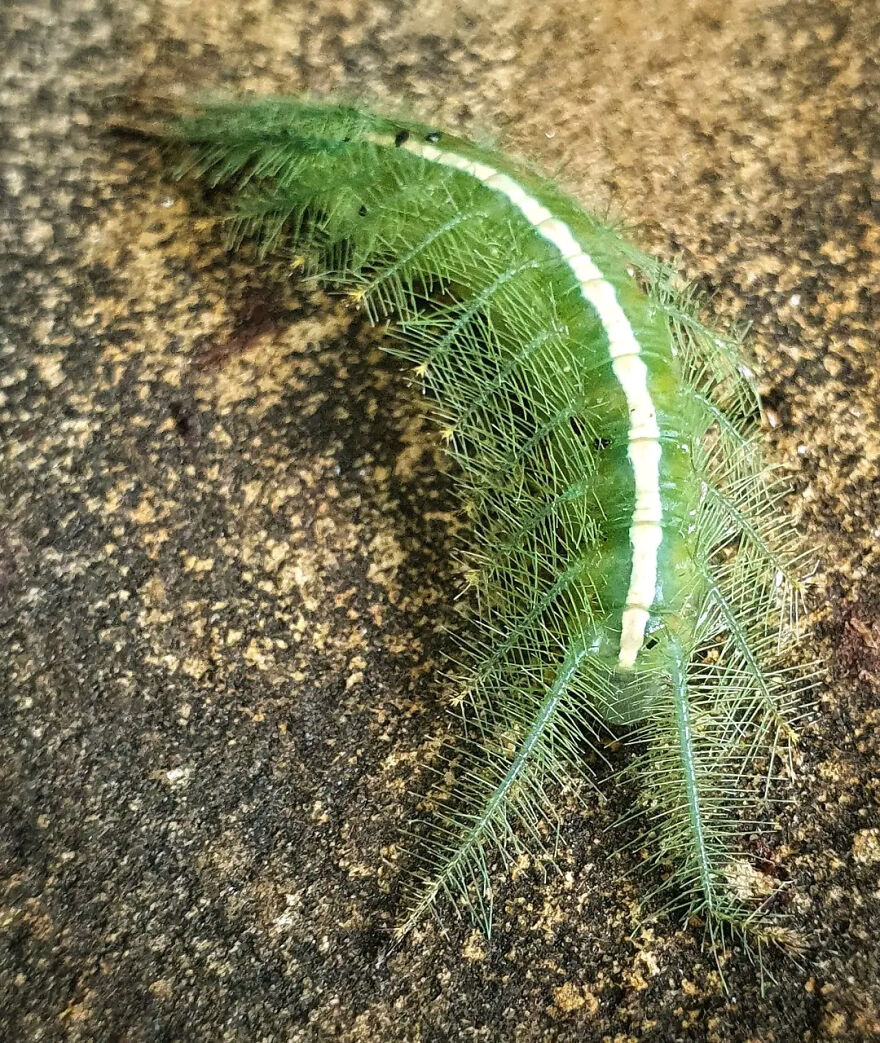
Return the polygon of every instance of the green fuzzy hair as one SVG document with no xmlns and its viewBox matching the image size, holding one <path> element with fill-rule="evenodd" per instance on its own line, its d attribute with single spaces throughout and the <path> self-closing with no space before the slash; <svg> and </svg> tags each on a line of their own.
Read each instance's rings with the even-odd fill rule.
<svg viewBox="0 0 880 1043">
<path fill-rule="evenodd" d="M 376 142 L 402 133 L 431 136 L 431 128 L 327 104 L 282 99 L 203 106 L 170 122 L 163 134 L 184 152 L 178 171 L 225 190 L 231 205 L 230 244 L 256 236 L 265 253 L 288 259 L 291 268 L 348 292 L 376 323 L 393 316 L 397 330 L 385 346 L 415 369 L 425 387 L 456 465 L 463 508 L 471 522 L 465 555 L 473 602 L 473 631 L 460 641 L 456 672 L 465 736 L 441 769 L 430 839 L 421 845 L 399 931 L 405 934 L 444 897 L 469 910 L 488 932 L 492 918 L 491 862 L 544 848 L 553 832 L 558 788 L 587 773 L 586 754 L 626 725 L 640 751 L 631 769 L 642 781 L 646 800 L 632 813 L 644 826 L 638 842 L 652 847 L 669 905 L 701 918 L 719 945 L 729 928 L 777 940 L 784 934 L 773 914 L 736 884 L 749 856 L 740 850 L 742 832 L 761 827 L 746 818 L 760 764 L 768 782 L 792 738 L 810 676 L 785 668 L 784 648 L 795 632 L 802 551 L 782 504 L 785 491 L 763 468 L 754 419 L 759 406 L 752 378 L 741 360 L 740 337 L 723 338 L 697 321 L 701 303 L 666 266 L 634 250 L 619 234 L 531 170 L 445 134 L 444 147 L 482 159 L 515 178 L 580 235 L 604 273 L 672 334 L 674 423 L 687 441 L 694 471 L 681 492 L 681 517 L 689 516 L 688 547 L 699 580 L 689 594 L 690 638 L 651 653 L 627 682 L 594 649 L 604 596 L 598 575 L 609 562 L 602 532 L 630 512 L 624 463 L 603 452 L 607 440 L 626 443 L 615 392 L 572 354 L 572 329 L 602 336 L 560 259 L 552 255 L 526 220 L 475 178 Z"/>
</svg>

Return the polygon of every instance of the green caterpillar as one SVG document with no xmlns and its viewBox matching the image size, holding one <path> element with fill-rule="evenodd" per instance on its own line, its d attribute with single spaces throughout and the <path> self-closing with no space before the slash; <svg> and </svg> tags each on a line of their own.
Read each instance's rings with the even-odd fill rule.
<svg viewBox="0 0 880 1043">
<path fill-rule="evenodd" d="M 724 339 L 696 319 L 699 303 L 666 266 L 644 256 L 549 181 L 502 155 L 432 128 L 329 104 L 274 98 L 243 104 L 209 104 L 176 118 L 163 132 L 188 151 L 181 169 L 231 192 L 233 245 L 251 236 L 324 282 L 347 289 L 375 322 L 393 314 L 400 336 L 386 346 L 413 364 L 429 395 L 456 465 L 463 507 L 471 522 L 468 581 L 474 592 L 473 631 L 460 641 L 460 692 L 469 736 L 450 755 L 456 783 L 441 805 L 399 922 L 403 934 L 444 896 L 467 906 L 488 931 L 492 921 L 489 859 L 541 843 L 553 818 L 553 785 L 585 771 L 585 748 L 598 733 L 626 728 L 642 749 L 633 765 L 648 793 L 647 829 L 670 905 L 702 918 L 715 944 L 732 928 L 763 939 L 783 937 L 773 911 L 743 891 L 749 859 L 740 850 L 757 762 L 765 759 L 768 784 L 776 754 L 792 740 L 810 675 L 787 667 L 781 653 L 794 633 L 800 592 L 798 539 L 779 504 L 784 491 L 766 475 L 756 438 L 757 395 L 735 337 Z"/>
</svg>

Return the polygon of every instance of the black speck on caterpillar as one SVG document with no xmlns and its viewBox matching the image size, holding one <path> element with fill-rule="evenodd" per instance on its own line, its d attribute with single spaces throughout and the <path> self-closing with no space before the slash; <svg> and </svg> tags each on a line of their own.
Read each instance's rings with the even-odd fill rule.
<svg viewBox="0 0 880 1043">
<path fill-rule="evenodd" d="M 488 932 L 493 917 L 488 862 L 540 845 L 554 819 L 553 784 L 588 772 L 584 747 L 625 731 L 639 750 L 629 769 L 643 781 L 649 811 L 639 813 L 667 907 L 701 919 L 716 947 L 733 932 L 746 941 L 785 941 L 789 933 L 770 899 L 744 885 L 753 871 L 740 839 L 762 825 L 748 818 L 758 764 L 765 761 L 766 791 L 791 744 L 813 680 L 809 669 L 792 667 L 786 649 L 796 636 L 803 550 L 781 503 L 785 492 L 764 470 L 754 419 L 759 407 L 753 379 L 741 359 L 740 338 L 708 331 L 697 318 L 700 303 L 664 264 L 645 256 L 548 180 L 499 153 L 433 128 L 328 103 L 272 99 L 205 105 L 172 120 L 163 131 L 187 156 L 179 169 L 229 191 L 234 210 L 230 243 L 256 235 L 265 251 L 291 252 L 306 273 L 347 291 L 375 323 L 393 315 L 400 332 L 386 347 L 409 361 L 423 383 L 456 467 L 462 504 L 468 518 L 472 628 L 460 637 L 459 700 L 465 707 L 470 738 L 453 751 L 455 791 L 441 803 L 399 922 L 400 936 L 446 899 L 467 907 Z"/>
</svg>

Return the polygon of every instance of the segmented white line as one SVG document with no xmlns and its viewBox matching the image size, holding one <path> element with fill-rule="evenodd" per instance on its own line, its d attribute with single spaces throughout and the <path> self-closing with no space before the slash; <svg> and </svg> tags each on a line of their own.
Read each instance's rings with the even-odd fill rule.
<svg viewBox="0 0 880 1043">
<path fill-rule="evenodd" d="M 622 617 L 618 668 L 625 670 L 632 669 L 643 642 L 656 587 L 658 551 L 662 540 L 662 513 L 659 484 L 660 444 L 656 413 L 647 385 L 647 369 L 640 355 L 640 345 L 611 285 L 588 254 L 583 250 L 569 228 L 512 178 L 488 165 L 453 152 L 445 151 L 411 136 L 391 138 L 370 135 L 377 144 L 398 146 L 429 161 L 467 173 L 507 198 L 544 239 L 558 250 L 578 281 L 583 296 L 594 308 L 607 335 L 613 372 L 623 391 L 629 411 L 628 454 L 634 472 L 635 504 L 629 535 L 632 552 L 631 576 Z"/>
</svg>

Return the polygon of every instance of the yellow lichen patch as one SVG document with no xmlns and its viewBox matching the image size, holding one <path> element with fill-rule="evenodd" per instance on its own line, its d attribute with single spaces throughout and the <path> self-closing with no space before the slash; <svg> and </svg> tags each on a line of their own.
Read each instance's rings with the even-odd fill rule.
<svg viewBox="0 0 880 1043">
<path fill-rule="evenodd" d="M 205 573 L 211 571 L 214 566 L 214 557 L 199 557 L 195 555 L 183 553 L 183 564 L 186 572 L 197 573 Z"/>
<path fill-rule="evenodd" d="M 186 658 L 181 665 L 181 672 L 195 680 L 200 680 L 210 668 L 210 664 L 203 659 L 193 658 Z"/>
<path fill-rule="evenodd" d="M 364 672 L 366 665 L 366 660 L 361 656 L 354 656 L 349 664 L 349 672 L 346 678 L 345 685 L 346 691 L 360 684 L 364 678 Z"/>
<path fill-rule="evenodd" d="M 135 524 L 142 525 L 146 525 L 156 520 L 157 514 L 155 507 L 148 497 L 145 494 L 139 501 L 136 507 L 129 511 L 129 517 Z"/>
<path fill-rule="evenodd" d="M 393 593 L 396 597 L 398 588 L 396 582 L 397 573 L 406 558 L 406 554 L 393 534 L 388 532 L 384 532 L 376 535 L 371 542 L 369 550 L 371 561 L 366 577 L 372 582 L 386 588 L 390 600 Z"/>
<path fill-rule="evenodd" d="M 33 361 L 37 369 L 40 380 L 51 389 L 55 388 L 62 384 L 65 378 L 63 367 L 64 353 L 59 351 L 34 356 Z"/>
<path fill-rule="evenodd" d="M 141 594 L 143 599 L 146 604 L 155 606 L 162 603 L 165 598 L 165 586 L 160 576 L 154 575 L 147 579 L 141 588 Z"/>
<path fill-rule="evenodd" d="M 475 930 L 470 933 L 461 950 L 461 954 L 464 959 L 473 962 L 478 962 L 484 960 L 487 954 L 486 949 L 486 939 L 484 934 L 477 930 Z"/>
<path fill-rule="evenodd" d="M 592 991 L 588 987 L 568 982 L 553 989 L 553 1006 L 547 1009 L 549 1014 L 556 1016 L 565 1016 L 581 1010 L 586 1015 L 592 1017 L 599 1011 L 599 1001 Z"/>
<path fill-rule="evenodd" d="M 876 828 L 860 830 L 854 837 L 852 847 L 853 858 L 858 862 L 865 864 L 880 862 L 880 831 Z"/>
<path fill-rule="evenodd" d="M 265 641 L 259 641 L 252 639 L 246 648 L 243 653 L 243 658 L 251 665 L 262 671 L 268 670 L 275 665 L 275 659 L 272 651 L 271 646 L 267 646 Z"/>
<path fill-rule="evenodd" d="M 775 892 L 778 887 L 778 883 L 773 877 L 759 871 L 742 859 L 731 861 L 726 872 L 726 878 L 731 889 L 741 901 L 746 903 L 753 902 L 767 897 Z"/>
</svg>

